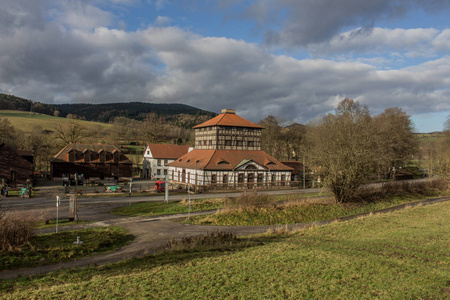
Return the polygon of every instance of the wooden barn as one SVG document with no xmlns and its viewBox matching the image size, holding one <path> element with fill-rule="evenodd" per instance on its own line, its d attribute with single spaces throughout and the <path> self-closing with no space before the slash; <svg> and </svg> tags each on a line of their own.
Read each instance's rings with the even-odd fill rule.
<svg viewBox="0 0 450 300">
<path fill-rule="evenodd" d="M 126 177 L 132 177 L 132 163 L 115 145 L 91 144 L 68 144 L 51 159 L 51 175 L 52 179 L 57 180 L 61 179 L 66 176 L 76 173 L 80 175 L 83 174 L 85 179 L 117 180 Z"/>
<path fill-rule="evenodd" d="M 26 153 L 26 157 L 22 156 L 19 150 L 16 150 L 12 147 L 3 143 L 0 146 L 0 180 L 8 185 L 13 186 L 17 184 L 25 184 L 32 179 L 34 169 L 33 158 L 32 152 L 28 151 Z"/>
</svg>

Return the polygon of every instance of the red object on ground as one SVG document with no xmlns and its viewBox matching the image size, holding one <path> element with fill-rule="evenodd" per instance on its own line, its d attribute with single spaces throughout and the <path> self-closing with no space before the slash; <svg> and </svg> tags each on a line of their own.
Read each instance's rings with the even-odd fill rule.
<svg viewBox="0 0 450 300">
<path fill-rule="evenodd" d="M 155 190 L 158 192 L 164 192 L 165 190 L 165 182 L 163 181 L 156 181 L 155 184 Z"/>
</svg>

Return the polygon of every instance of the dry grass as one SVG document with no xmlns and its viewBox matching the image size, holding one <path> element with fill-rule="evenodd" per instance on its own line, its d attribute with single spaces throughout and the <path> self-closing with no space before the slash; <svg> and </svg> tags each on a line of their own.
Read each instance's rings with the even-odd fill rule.
<svg viewBox="0 0 450 300">
<path fill-rule="evenodd" d="M 5 212 L 0 215 L 0 251 L 19 251 L 22 246 L 28 243 L 31 237 L 33 237 L 35 228 L 40 219 L 34 216 L 25 216 L 15 213 Z"/>
</svg>

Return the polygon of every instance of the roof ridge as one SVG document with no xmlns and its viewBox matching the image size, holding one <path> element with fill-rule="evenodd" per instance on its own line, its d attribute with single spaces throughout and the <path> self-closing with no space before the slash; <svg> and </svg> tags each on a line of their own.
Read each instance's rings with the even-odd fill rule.
<svg viewBox="0 0 450 300">
<path fill-rule="evenodd" d="M 205 165 L 205 168 L 210 163 L 212 159 L 215 155 L 217 151 L 217 149 L 210 149 L 214 151 L 213 152 L 208 161 Z"/>
<path fill-rule="evenodd" d="M 54 158 L 58 157 L 70 144 L 68 144 L 64 147 L 55 155 L 52 157 Z"/>
</svg>

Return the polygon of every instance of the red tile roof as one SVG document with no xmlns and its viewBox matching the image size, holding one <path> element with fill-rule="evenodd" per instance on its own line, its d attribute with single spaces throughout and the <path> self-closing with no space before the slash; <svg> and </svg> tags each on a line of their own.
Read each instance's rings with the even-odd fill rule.
<svg viewBox="0 0 450 300">
<path fill-rule="evenodd" d="M 246 127 L 263 129 L 263 127 L 259 125 L 249 121 L 233 113 L 223 113 L 201 124 L 195 126 L 192 128 L 199 128 L 211 126 L 225 126 Z"/>
<path fill-rule="evenodd" d="M 175 161 L 169 164 L 169 166 L 179 167 L 192 169 L 215 170 L 233 170 L 238 164 L 244 160 L 251 160 L 256 163 L 263 166 L 271 171 L 292 171 L 292 168 L 284 165 L 280 162 L 263 151 L 235 150 L 192 150 L 192 151 L 181 157 Z"/>
<path fill-rule="evenodd" d="M 113 145 L 97 144 L 84 144 L 72 143 L 67 145 L 62 149 L 55 155 L 53 157 L 51 161 L 54 162 L 67 162 L 68 158 L 67 154 L 72 151 L 74 151 L 79 154 L 77 159 L 73 162 L 85 162 L 82 153 L 89 151 L 92 153 L 96 153 L 98 154 L 103 151 L 106 153 L 110 153 L 113 154 L 117 152 L 120 154 L 119 158 L 120 164 L 132 164 L 128 157 L 121 152 L 117 147 Z M 97 158 L 91 158 L 88 163 L 93 163 L 100 162 L 100 160 L 97 156 Z M 105 162 L 108 163 L 112 162 L 114 160 L 110 160 Z"/>
<path fill-rule="evenodd" d="M 186 145 L 164 144 L 148 144 L 149 147 L 153 158 L 166 159 L 176 159 L 188 153 L 190 146 Z"/>
</svg>

